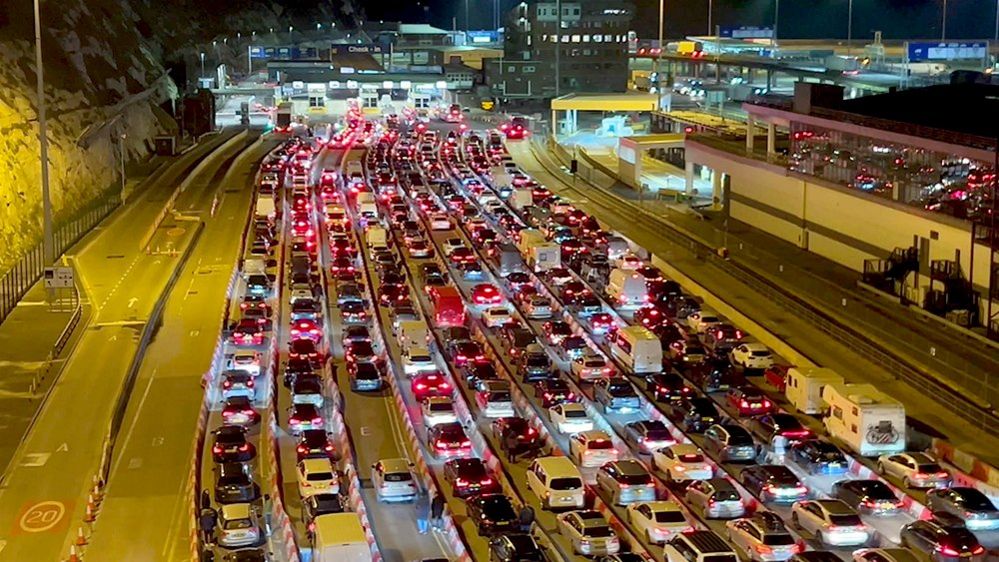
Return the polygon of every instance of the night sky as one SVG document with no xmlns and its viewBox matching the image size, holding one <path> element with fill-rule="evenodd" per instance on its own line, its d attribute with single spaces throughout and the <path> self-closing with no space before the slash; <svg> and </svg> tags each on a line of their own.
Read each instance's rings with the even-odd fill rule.
<svg viewBox="0 0 999 562">
<path fill-rule="evenodd" d="M 871 38 L 875 30 L 881 30 L 885 39 L 918 38 L 940 38 L 941 1 L 913 0 L 854 0 L 853 35 L 855 39 Z M 780 7 L 780 36 L 792 38 L 846 38 L 847 0 L 820 1 L 782 0 Z M 458 29 L 464 28 L 464 0 L 420 0 L 419 5 L 412 0 L 403 4 L 372 2 L 363 4 L 369 19 L 387 19 L 418 23 L 428 23 L 448 29 L 452 28 L 452 17 L 458 16 Z M 981 39 L 992 38 L 995 32 L 996 0 L 948 0 L 947 38 Z M 714 0 L 714 23 L 721 25 L 771 25 L 773 17 L 774 0 Z M 666 0 L 667 36 L 674 37 L 706 33 L 707 0 Z M 659 3 L 655 0 L 637 0 L 638 13 L 633 26 L 641 37 L 655 37 Z M 468 0 L 472 30 L 491 27 L 493 0 Z M 504 11 L 513 7 L 518 0 L 501 0 Z"/>
</svg>

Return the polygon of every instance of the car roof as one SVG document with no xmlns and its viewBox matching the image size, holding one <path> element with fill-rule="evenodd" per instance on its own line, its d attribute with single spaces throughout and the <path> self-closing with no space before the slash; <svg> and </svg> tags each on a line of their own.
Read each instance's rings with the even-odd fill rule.
<svg viewBox="0 0 999 562">
<path fill-rule="evenodd" d="M 385 473 L 395 473 L 410 472 L 410 464 L 408 460 L 401 458 L 391 458 L 389 459 L 381 459 L 380 462 Z"/>
<path fill-rule="evenodd" d="M 590 430 L 588 431 L 581 432 L 577 434 L 589 440 L 611 440 L 608 434 L 602 430 Z"/>
<path fill-rule="evenodd" d="M 251 507 L 249 503 L 236 503 L 232 504 L 223 504 L 220 508 L 222 519 L 228 520 L 245 519 L 250 517 Z"/>
<path fill-rule="evenodd" d="M 307 458 L 300 461 L 304 470 L 307 472 L 312 472 L 329 471 L 333 470 L 332 463 L 327 459 Z"/>
<path fill-rule="evenodd" d="M 813 501 L 822 507 L 826 511 L 833 515 L 851 515 L 856 514 L 855 510 L 841 500 L 835 499 L 819 499 Z"/>
</svg>

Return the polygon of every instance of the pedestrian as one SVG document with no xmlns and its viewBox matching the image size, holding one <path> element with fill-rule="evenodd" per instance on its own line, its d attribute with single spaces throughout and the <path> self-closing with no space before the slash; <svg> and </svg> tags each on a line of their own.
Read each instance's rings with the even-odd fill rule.
<svg viewBox="0 0 999 562">
<path fill-rule="evenodd" d="M 519 521 L 521 528 L 524 532 L 529 532 L 535 519 L 535 513 L 533 508 L 525 503 L 519 513 Z"/>
<path fill-rule="evenodd" d="M 507 453 L 508 459 L 511 464 L 516 463 L 516 457 L 518 452 L 519 444 L 518 437 L 513 433 L 511 432 L 504 436 L 504 447 Z"/>
<path fill-rule="evenodd" d="M 201 508 L 210 508 L 211 506 L 210 498 L 208 490 L 202 490 L 200 498 L 201 504 Z"/>
<path fill-rule="evenodd" d="M 199 520 L 204 542 L 208 544 L 214 543 L 214 532 L 217 521 L 217 512 L 210 507 L 203 507 L 201 511 Z"/>
<path fill-rule="evenodd" d="M 417 496 L 415 502 L 415 508 L 417 520 L 418 532 L 425 535 L 428 531 L 428 521 L 430 514 L 430 501 L 425 492 L 421 491 Z"/>
<path fill-rule="evenodd" d="M 431 503 L 431 514 L 432 526 L 438 530 L 443 528 L 443 514 L 445 506 L 445 500 L 442 494 L 438 493 L 435 493 Z"/>
</svg>

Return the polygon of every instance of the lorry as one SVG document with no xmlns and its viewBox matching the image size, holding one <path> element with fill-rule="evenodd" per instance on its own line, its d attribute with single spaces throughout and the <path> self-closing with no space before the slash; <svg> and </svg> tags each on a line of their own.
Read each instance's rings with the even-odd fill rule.
<svg viewBox="0 0 999 562">
<path fill-rule="evenodd" d="M 367 219 L 375 219 L 378 215 L 378 211 L 376 201 L 374 195 L 369 192 L 362 192 L 357 194 L 357 210 L 359 215 Z"/>
<path fill-rule="evenodd" d="M 886 454 L 897 454 L 906 451 L 906 418 L 904 406 L 899 402 L 883 393 L 870 384 L 848 384 L 832 383 L 822 387 L 822 398 L 829 406 L 829 411 L 823 419 L 823 424 L 830 435 L 842 441 L 861 456 L 874 457 Z"/>
<path fill-rule="evenodd" d="M 371 226 L 367 228 L 365 235 L 365 242 L 370 249 L 373 255 L 378 252 L 388 250 L 389 248 L 388 234 L 385 228 L 378 226 Z"/>
<path fill-rule="evenodd" d="M 255 216 L 258 219 L 264 219 L 273 220 L 276 213 L 275 202 L 273 196 L 260 195 L 256 201 Z"/>
<path fill-rule="evenodd" d="M 825 411 L 826 405 L 822 398 L 822 388 L 828 384 L 844 384 L 844 379 L 832 369 L 824 368 L 812 368 L 808 369 L 793 367 L 788 369 L 786 381 L 785 395 L 793 406 L 803 413 L 811 415 L 820 414 Z"/>
<path fill-rule="evenodd" d="M 359 514 L 346 512 L 319 515 L 314 520 L 312 562 L 373 562 L 373 557 Z"/>
<path fill-rule="evenodd" d="M 605 290 L 609 300 L 621 308 L 637 308 L 646 304 L 650 300 L 645 277 L 637 272 L 615 268 L 610 273 Z"/>
<path fill-rule="evenodd" d="M 450 285 L 446 286 L 436 286 L 431 289 L 430 296 L 434 312 L 434 322 L 436 327 L 459 327 L 464 325 L 466 314 L 464 302 L 456 287 Z"/>
<path fill-rule="evenodd" d="M 697 57 L 703 50 L 703 45 L 700 41 L 689 41 L 668 42 L 666 48 L 667 52 Z"/>
<path fill-rule="evenodd" d="M 511 273 L 523 270 L 523 261 L 520 252 L 516 246 L 510 243 L 503 242 L 497 247 L 497 251 L 493 254 L 497 270 L 500 276 L 505 278 Z"/>
<path fill-rule="evenodd" d="M 547 241 L 542 233 L 536 229 L 525 229 L 519 233 L 519 238 L 517 246 L 528 267 L 537 272 L 546 271 L 561 266 L 561 248 L 559 244 Z"/>
<path fill-rule="evenodd" d="M 504 187 L 508 187 L 512 185 L 512 178 L 507 167 L 501 165 L 497 166 L 492 166 L 489 173 L 492 186 L 498 190 Z"/>
<path fill-rule="evenodd" d="M 533 205 L 533 195 L 531 189 L 525 188 L 514 188 L 509 197 L 508 201 L 513 208 L 518 211 L 522 211 L 527 207 Z"/>
<path fill-rule="evenodd" d="M 293 104 L 290 102 L 281 102 L 278 106 L 275 115 L 275 131 L 282 133 L 290 133 L 292 130 L 292 122 Z"/>
</svg>

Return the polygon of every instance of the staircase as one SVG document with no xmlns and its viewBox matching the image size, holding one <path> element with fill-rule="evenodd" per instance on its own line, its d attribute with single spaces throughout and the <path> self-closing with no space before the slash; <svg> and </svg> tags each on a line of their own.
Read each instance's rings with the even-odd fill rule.
<svg viewBox="0 0 999 562">
<path fill-rule="evenodd" d="M 927 311 L 939 316 L 946 317 L 959 325 L 970 326 L 978 325 L 978 317 L 980 294 L 974 290 L 971 281 L 966 279 L 959 263 L 953 260 L 932 260 L 930 266 L 930 287 L 925 296 L 923 307 Z"/>
<path fill-rule="evenodd" d="M 919 255 L 917 247 L 896 247 L 887 259 L 870 259 L 864 260 L 864 270 L 862 276 L 863 282 L 873 286 L 883 291 L 897 295 L 901 295 L 907 278 L 910 273 L 917 272 L 919 268 Z"/>
</svg>

